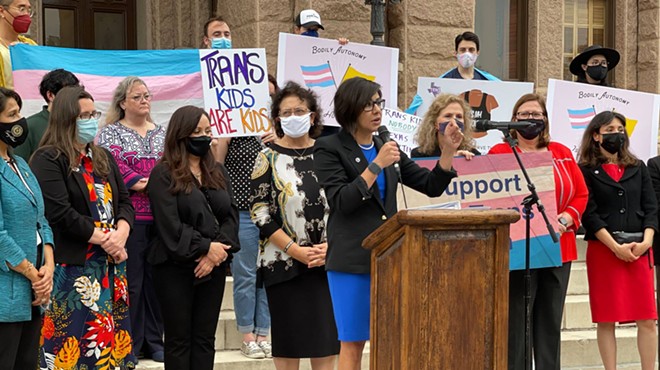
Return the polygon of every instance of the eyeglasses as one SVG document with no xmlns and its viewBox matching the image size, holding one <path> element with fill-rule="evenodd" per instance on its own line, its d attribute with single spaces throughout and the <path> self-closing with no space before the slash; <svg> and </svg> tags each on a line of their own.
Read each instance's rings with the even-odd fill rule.
<svg viewBox="0 0 660 370">
<path fill-rule="evenodd" d="M 605 60 L 600 62 L 598 61 L 594 61 L 586 65 L 591 66 L 602 66 L 606 67 L 608 66 L 608 62 Z"/>
<path fill-rule="evenodd" d="M 31 18 L 33 17 L 35 13 L 31 7 L 27 7 L 24 5 L 18 6 L 20 7 L 11 6 L 8 8 L 13 8 L 17 10 L 18 10 L 18 15 L 29 15 L 30 19 Z M 15 16 L 10 11 L 10 13 L 14 18 Z"/>
<path fill-rule="evenodd" d="M 543 112 L 519 112 L 515 114 L 518 119 L 531 119 L 529 118 L 538 119 L 543 119 L 545 116 Z"/>
<path fill-rule="evenodd" d="M 378 100 L 371 101 L 364 107 L 364 111 L 366 112 L 370 112 L 371 111 L 377 106 L 382 110 L 385 106 L 385 99 L 376 99 Z"/>
<path fill-rule="evenodd" d="M 297 108 L 293 110 L 289 110 L 281 111 L 278 117 L 285 118 L 289 117 L 293 115 L 298 116 L 302 116 L 310 112 L 308 111 L 310 110 L 301 108 Z"/>
<path fill-rule="evenodd" d="M 79 118 L 83 120 L 94 119 L 98 119 L 101 117 L 102 113 L 103 112 L 98 111 L 94 111 L 90 113 L 81 113 L 79 116 Z"/>
<path fill-rule="evenodd" d="M 130 99 L 137 103 L 141 102 L 143 99 L 148 102 L 152 100 L 152 95 L 150 94 L 145 94 L 143 95 L 137 95 L 130 97 Z"/>
</svg>

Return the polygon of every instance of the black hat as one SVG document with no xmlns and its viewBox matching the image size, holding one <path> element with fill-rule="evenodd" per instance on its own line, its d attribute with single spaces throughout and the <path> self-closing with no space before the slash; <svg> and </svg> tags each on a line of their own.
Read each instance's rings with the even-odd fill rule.
<svg viewBox="0 0 660 370">
<path fill-rule="evenodd" d="M 319 13 L 311 9 L 307 9 L 300 12 L 297 16 L 295 22 L 297 27 L 301 27 L 309 28 L 315 26 L 321 29 L 325 29 L 324 28 L 321 23 L 321 19 Z"/>
<path fill-rule="evenodd" d="M 595 55 L 603 55 L 608 63 L 608 71 L 614 68 L 618 63 L 620 59 L 620 55 L 618 51 L 609 48 L 605 48 L 599 45 L 591 45 L 585 49 L 571 61 L 569 69 L 572 74 L 578 76 L 584 76 L 586 72 L 582 69 L 582 65 L 587 63 L 590 58 Z"/>
</svg>

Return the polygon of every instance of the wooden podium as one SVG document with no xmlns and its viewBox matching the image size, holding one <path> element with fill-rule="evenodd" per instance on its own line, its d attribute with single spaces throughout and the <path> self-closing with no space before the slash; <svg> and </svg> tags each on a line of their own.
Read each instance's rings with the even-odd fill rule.
<svg viewBox="0 0 660 370">
<path fill-rule="evenodd" d="M 363 246 L 371 251 L 371 370 L 446 370 L 489 369 L 503 370 L 507 369 L 509 245 L 509 224 L 520 219 L 519 213 L 512 210 L 405 210 L 398 213 L 364 240 Z"/>
</svg>

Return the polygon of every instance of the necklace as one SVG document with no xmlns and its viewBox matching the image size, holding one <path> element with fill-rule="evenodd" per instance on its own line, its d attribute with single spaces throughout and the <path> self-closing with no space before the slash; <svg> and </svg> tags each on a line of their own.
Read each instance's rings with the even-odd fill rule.
<svg viewBox="0 0 660 370">
<path fill-rule="evenodd" d="M 365 146 L 361 144 L 358 144 L 362 150 L 371 150 L 374 146 L 374 142 L 372 141 L 370 145 L 367 145 Z"/>
<path fill-rule="evenodd" d="M 305 148 L 300 151 L 298 149 L 292 148 L 290 149 L 292 150 L 296 153 L 298 158 L 301 158 L 305 156 L 307 151 L 310 148 L 308 147 L 309 148 Z"/>
<path fill-rule="evenodd" d="M 298 158 L 302 158 L 306 155 L 308 150 L 313 146 L 313 143 L 308 143 L 304 145 L 304 148 L 300 148 L 296 149 L 289 141 L 290 140 L 286 140 L 283 146 L 284 147 L 293 151 L 296 153 Z"/>
</svg>

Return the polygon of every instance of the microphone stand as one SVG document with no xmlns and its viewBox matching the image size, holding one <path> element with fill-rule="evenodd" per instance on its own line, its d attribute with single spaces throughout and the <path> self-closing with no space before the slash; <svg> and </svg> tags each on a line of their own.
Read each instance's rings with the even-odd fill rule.
<svg viewBox="0 0 660 370">
<path fill-rule="evenodd" d="M 531 329 L 531 280 L 530 257 L 530 241 L 531 221 L 532 207 L 535 203 L 538 210 L 543 217 L 552 240 L 556 243 L 559 241 L 555 232 L 548 218 L 543 205 L 541 202 L 535 187 L 530 178 L 524 166 L 516 149 L 517 145 L 517 140 L 512 137 L 508 129 L 501 129 L 505 137 L 506 142 L 509 144 L 522 172 L 527 184 L 530 194 L 524 198 L 521 204 L 523 205 L 523 216 L 525 219 L 525 272 L 524 276 L 525 282 L 525 359 L 525 370 L 532 370 L 532 352 Z"/>
</svg>

